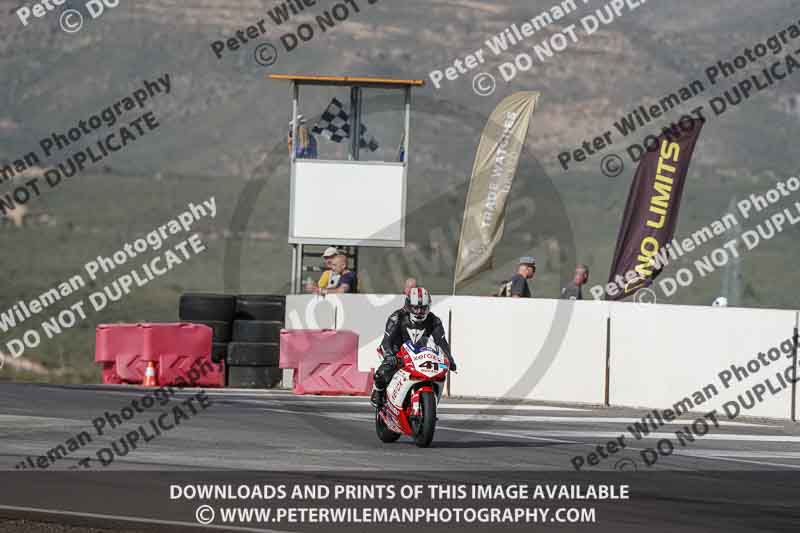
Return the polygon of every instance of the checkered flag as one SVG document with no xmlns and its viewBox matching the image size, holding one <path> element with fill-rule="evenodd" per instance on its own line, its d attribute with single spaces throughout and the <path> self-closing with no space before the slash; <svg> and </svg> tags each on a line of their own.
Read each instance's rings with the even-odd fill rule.
<svg viewBox="0 0 800 533">
<path fill-rule="evenodd" d="M 350 138 L 350 132 L 351 128 L 349 115 L 342 104 L 337 98 L 333 98 L 319 120 L 312 129 L 312 133 L 320 135 L 333 142 L 339 143 Z M 366 148 L 373 152 L 379 148 L 379 144 L 374 137 L 368 136 L 366 127 L 361 123 L 360 130 L 359 143 L 361 148 Z"/>
</svg>

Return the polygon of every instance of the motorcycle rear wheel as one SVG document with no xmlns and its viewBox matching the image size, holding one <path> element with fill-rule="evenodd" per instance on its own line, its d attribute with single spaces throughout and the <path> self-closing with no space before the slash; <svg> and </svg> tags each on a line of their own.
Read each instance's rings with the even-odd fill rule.
<svg viewBox="0 0 800 533">
<path fill-rule="evenodd" d="M 401 435 L 390 430 L 387 426 L 383 420 L 380 415 L 380 411 L 376 410 L 375 422 L 376 426 L 376 432 L 378 437 L 382 442 L 387 443 L 395 442 L 399 439 Z"/>
<path fill-rule="evenodd" d="M 433 393 L 428 391 L 420 393 L 420 405 L 422 412 L 415 425 L 414 429 L 415 433 L 414 438 L 416 446 L 425 448 L 429 447 L 433 439 L 435 429 L 436 417 L 436 401 Z"/>
</svg>

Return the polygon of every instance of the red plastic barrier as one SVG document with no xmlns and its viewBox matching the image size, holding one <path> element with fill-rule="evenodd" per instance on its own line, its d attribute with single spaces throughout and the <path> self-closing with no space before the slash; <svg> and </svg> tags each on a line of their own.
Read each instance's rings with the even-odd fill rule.
<svg viewBox="0 0 800 533">
<path fill-rule="evenodd" d="M 199 386 L 224 386 L 224 366 L 211 362 L 212 328 L 201 324 L 179 323 L 143 323 L 135 324 L 99 325 L 96 332 L 96 361 L 103 365 L 102 372 L 104 383 L 142 383 L 148 362 L 153 361 L 158 365 L 158 385 L 178 385 L 194 382 Z"/>
<path fill-rule="evenodd" d="M 193 382 L 198 386 L 224 386 L 224 370 L 220 365 L 212 363 L 210 359 L 212 343 L 213 330 L 206 325 L 190 323 L 169 323 L 165 324 L 150 323 L 142 325 L 144 335 L 145 361 L 153 360 L 158 363 L 158 384 L 178 384 L 182 381 Z"/>
<path fill-rule="evenodd" d="M 115 362 L 117 354 L 133 352 L 141 354 L 142 348 L 140 326 L 139 324 L 102 324 L 97 326 L 96 331 L 96 341 L 95 362 Z"/>
<path fill-rule="evenodd" d="M 159 385 L 169 384 L 173 385 L 191 383 L 197 386 L 208 387 L 225 387 L 225 377 L 224 362 L 216 363 L 212 362 L 209 356 L 198 358 L 177 354 L 162 354 L 158 366 L 158 381 Z"/>
<path fill-rule="evenodd" d="M 103 384 L 120 384 L 124 383 L 116 371 L 116 362 L 101 362 L 101 375 Z"/>
<path fill-rule="evenodd" d="M 371 372 L 362 372 L 358 370 L 358 336 L 355 332 L 343 330 L 282 330 L 280 337 L 280 367 L 294 369 L 294 394 L 369 395 L 372 388 L 373 377 Z"/>
<path fill-rule="evenodd" d="M 135 374 L 127 370 L 130 365 L 141 359 L 144 349 L 142 332 L 139 324 L 102 324 L 97 326 L 96 331 L 95 361 L 102 364 L 102 371 L 103 383 L 118 384 L 126 381 L 118 371 L 116 359 L 120 358 L 124 367 L 123 374 L 130 377 L 135 383 Z"/>
<path fill-rule="evenodd" d="M 143 382 L 145 371 L 149 361 L 158 362 L 158 358 L 150 359 L 146 358 L 144 346 L 140 352 L 128 351 L 117 354 L 116 363 L 116 372 L 120 379 L 125 383 L 139 384 Z"/>
</svg>

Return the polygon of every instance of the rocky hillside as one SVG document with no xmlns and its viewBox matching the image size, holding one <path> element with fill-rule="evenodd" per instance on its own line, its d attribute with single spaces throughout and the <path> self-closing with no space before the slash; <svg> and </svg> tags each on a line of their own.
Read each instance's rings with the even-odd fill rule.
<svg viewBox="0 0 800 533">
<path fill-rule="evenodd" d="M 95 20 L 87 19 L 81 32 L 69 35 L 59 29 L 58 11 L 22 27 L 13 12 L 23 2 L 0 0 L 0 160 L 19 157 L 52 131 L 62 131 L 133 91 L 145 80 L 170 73 L 173 91 L 148 103 L 162 125 L 158 132 L 107 160 L 108 181 L 130 176 L 219 179 L 219 187 L 230 187 L 233 179 L 267 179 L 260 203 L 268 213 L 254 230 L 285 235 L 288 188 L 284 136 L 289 110 L 287 85 L 264 79 L 269 72 L 399 76 L 421 78 L 484 46 L 484 42 L 514 23 L 520 25 L 555 4 L 550 0 L 507 0 L 495 2 L 472 0 L 411 0 L 400 2 L 356 0 L 361 11 L 287 54 L 280 46 L 281 36 L 338 3 L 329 0 L 277 27 L 268 15 L 278 0 L 124 2 Z M 417 210 L 439 197 L 436 216 L 458 222 L 476 144 L 488 114 L 503 96 L 517 90 L 541 90 L 541 106 L 534 120 L 518 183 L 519 192 L 532 195 L 548 182 L 565 206 L 580 255 L 591 258 L 606 271 L 633 166 L 615 181 L 602 176 L 597 158 L 562 172 L 556 155 L 612 128 L 615 121 L 640 105 L 648 105 L 703 75 L 704 69 L 786 28 L 796 16 L 793 0 L 714 0 L 649 2 L 599 30 L 506 83 L 499 78 L 498 66 L 571 25 L 603 4 L 577 2 L 579 10 L 497 57 L 488 54 L 484 69 L 498 77 L 498 92 L 486 98 L 473 93 L 471 73 L 436 90 L 430 83 L 416 93 L 409 207 Z M 764 190 L 773 180 L 796 172 L 800 156 L 790 143 L 798 131 L 797 99 L 800 83 L 791 78 L 708 124 L 699 144 L 679 228 L 689 232 L 723 213 L 733 196 Z M 217 59 L 209 45 L 265 18 L 266 34 Z M 506 259 L 515 256 L 519 248 L 551 239 L 539 228 L 529 228 L 507 244 Z M 268 69 L 252 59 L 256 44 L 269 41 L 281 49 L 277 63 Z M 303 94 L 303 112 L 314 119 L 333 94 L 309 90 Z M 380 135 L 391 128 L 390 114 L 367 108 L 370 127 Z M 428 221 L 420 222 L 424 238 L 411 226 L 412 243 L 426 254 Z M 104 199 L 99 204 L 127 210 L 124 199 Z M 695 104 L 693 100 L 667 118 L 676 119 Z M 83 1 L 69 0 L 64 7 L 82 9 Z M 435 273 L 446 288 L 447 268 Z M 758 297 L 752 304 L 768 305 L 772 297 Z M 704 294 L 686 296 L 687 301 L 706 301 Z M 727 82 L 697 98 L 718 94 Z M 621 153 L 628 144 L 622 141 L 613 148 Z M 786 301 L 775 290 L 775 306 Z M 785 250 L 780 263 L 792 263 Z"/>
<path fill-rule="evenodd" d="M 22 27 L 12 14 L 2 17 L 0 59 L 5 75 L 0 82 L 0 153 L 8 158 L 42 133 L 61 126 L 132 89 L 141 79 L 168 72 L 174 77 L 175 94 L 155 104 L 160 117 L 180 134 L 115 159 L 113 166 L 123 172 L 175 172 L 205 175 L 228 175 L 255 170 L 265 146 L 282 133 L 287 113 L 286 86 L 262 80 L 269 71 L 393 75 L 426 78 L 427 73 L 481 47 L 486 39 L 515 22 L 520 24 L 553 5 L 550 1 L 439 1 L 379 2 L 351 15 L 348 20 L 288 54 L 284 53 L 272 70 L 258 66 L 252 59 L 253 47 L 248 45 L 217 60 L 210 51 L 210 42 L 231 36 L 234 31 L 265 17 L 268 34 L 261 39 L 277 42 L 286 29 L 308 21 L 337 2 L 326 1 L 278 28 L 266 14 L 279 2 L 250 0 L 238 2 L 158 0 L 123 4 L 93 21 L 88 19 L 82 32 L 70 36 L 59 30 L 57 12 Z M 785 27 L 793 12 L 790 1 L 774 0 L 757 3 L 718 0 L 702 4 L 681 0 L 667 3 L 647 3 L 544 63 L 538 63 L 489 98 L 479 98 L 471 91 L 471 77 L 464 77 L 438 91 L 429 86 L 418 94 L 436 107 L 438 101 L 475 111 L 474 116 L 452 115 L 464 127 L 473 130 L 502 95 L 517 89 L 539 89 L 544 95 L 532 143 L 547 168 L 555 168 L 555 154 L 611 127 L 614 121 L 640 104 L 649 104 L 697 77 L 715 60 L 725 58 Z M 752 104 L 720 120 L 706 138 L 709 148 L 698 152 L 699 162 L 715 167 L 770 169 L 783 162 L 743 152 L 740 143 L 775 145 L 797 121 L 774 101 L 798 92 L 798 84 L 788 80 L 768 96 L 755 98 Z M 420 145 L 437 147 L 429 154 L 422 153 L 417 161 L 427 166 L 442 151 L 446 162 L 463 156 L 463 147 L 440 147 L 440 139 L 428 136 L 442 116 L 430 117 L 422 110 L 417 115 L 416 138 Z M 535 37 L 486 63 L 490 71 L 541 41 Z M 594 11 L 579 2 L 579 10 L 542 32 L 543 38 Z M 769 122 L 772 131 L 744 132 L 757 116 Z M 11 13 L 20 2 L 0 1 L 0 12 Z"/>
</svg>

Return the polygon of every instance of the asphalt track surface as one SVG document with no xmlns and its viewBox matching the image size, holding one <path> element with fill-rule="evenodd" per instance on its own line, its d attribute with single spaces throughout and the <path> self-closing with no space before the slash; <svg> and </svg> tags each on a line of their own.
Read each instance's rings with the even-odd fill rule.
<svg viewBox="0 0 800 533">
<path fill-rule="evenodd" d="M 682 484 L 659 475 L 670 472 L 693 480 L 684 490 L 716 491 L 716 498 L 725 493 L 725 504 L 732 509 L 742 504 L 750 492 L 777 485 L 769 479 L 792 483 L 793 499 L 800 481 L 800 429 L 796 424 L 771 420 L 738 419 L 728 422 L 721 413 L 719 429 L 712 425 L 707 433 L 649 467 L 642 461 L 641 450 L 655 447 L 658 441 L 667 437 L 677 444 L 675 432 L 698 418 L 692 415 L 666 425 L 637 441 L 626 428 L 646 414 L 646 410 L 554 405 L 527 402 L 505 403 L 471 399 L 443 399 L 432 448 L 419 450 L 408 437 L 390 445 L 379 442 L 375 434 L 372 409 L 365 398 L 296 396 L 286 391 L 206 390 L 212 404 L 104 467 L 95 459 L 97 451 L 186 399 L 197 394 L 197 390 L 178 391 L 169 404 L 146 410 L 103 436 L 97 436 L 92 421 L 108 412 L 115 413 L 149 393 L 147 389 L 121 387 L 2 384 L 0 388 L 0 468 L 19 476 L 38 469 L 37 476 L 72 470 L 71 476 L 87 472 L 151 471 L 214 471 L 233 474 L 243 471 L 279 471 L 287 475 L 382 475 L 413 479 L 409 473 L 423 472 L 436 478 L 485 472 L 501 475 L 523 472 L 541 472 L 553 478 L 574 475 L 573 457 L 585 456 L 600 446 L 625 434 L 628 446 L 582 471 L 604 475 L 632 475 L 647 481 L 650 490 L 658 492 L 661 483 Z M 75 516 L 65 516 L 65 506 L 47 507 L 45 499 L 28 503 L 24 485 L 11 494 L 7 485 L 0 499 L 0 517 L 23 517 L 72 523 L 91 506 L 75 510 Z M 666 510 L 639 516 L 631 506 L 615 510 L 615 530 L 710 531 L 709 527 L 670 529 L 667 514 L 660 518 L 660 529 L 647 522 Z M 92 442 L 42 468 L 17 469 L 28 455 L 34 460 L 83 430 L 92 434 Z M 742 520 L 725 525 L 727 531 L 782 531 L 787 523 L 777 517 L 775 528 Z M 159 528 L 152 515 L 141 523 L 135 521 L 141 514 L 125 514 L 115 525 L 116 530 Z M 728 483 L 725 472 L 761 476 L 756 482 Z M 28 524 L 17 529 L 2 529 L 13 522 L 0 522 L 0 530 L 61 531 Z M 800 513 L 776 504 L 772 514 L 793 513 L 792 520 L 800 520 Z M 101 525 L 122 514 L 99 513 L 95 518 Z M 77 464 L 84 457 L 94 458 L 88 470 Z M 179 530 L 183 521 L 174 521 L 166 529 Z M 596 531 L 583 523 L 581 531 Z M 45 483 L 40 477 L 32 485 Z"/>
<path fill-rule="evenodd" d="M 393 444 L 383 444 L 375 437 L 373 411 L 366 398 L 297 396 L 286 391 L 206 390 L 212 405 L 198 412 L 185 421 L 104 468 L 113 469 L 364 470 L 406 470 L 410 468 L 440 470 L 574 470 L 570 460 L 624 434 L 629 445 L 591 469 L 597 470 L 625 469 L 627 462 L 617 465 L 623 457 L 646 469 L 639 452 L 667 436 L 677 442 L 674 432 L 693 422 L 698 416 L 682 417 L 637 442 L 626 428 L 634 421 L 640 421 L 647 410 L 584 407 L 444 398 L 439 409 L 439 419 L 432 448 L 419 450 L 407 437 Z M 97 450 L 171 406 L 197 393 L 193 390 L 178 391 L 166 408 L 156 405 L 115 429 L 106 426 L 107 438 L 96 436 L 92 421 L 107 412 L 116 413 L 148 393 L 147 389 L 0 384 L 0 469 L 12 469 L 27 456 L 36 457 L 85 429 L 95 438 L 91 444 L 46 468 L 69 469 L 80 457 L 93 456 Z M 660 460 L 651 469 L 688 470 L 800 470 L 800 425 L 772 420 L 737 419 L 729 422 L 721 412 L 719 429 L 710 422 L 708 433 Z"/>
</svg>

